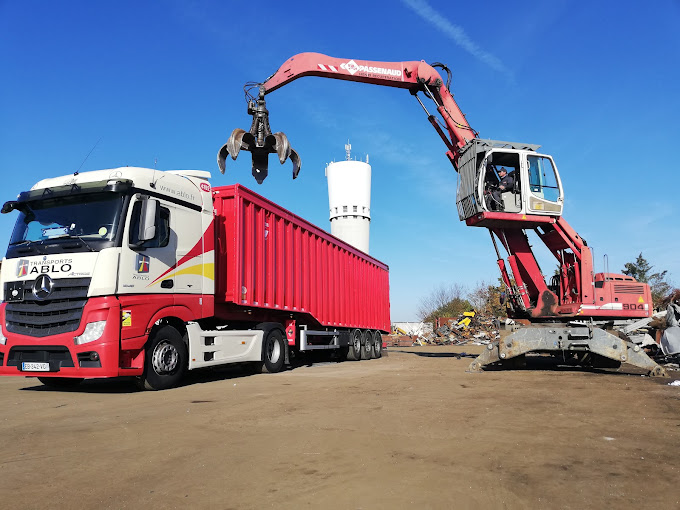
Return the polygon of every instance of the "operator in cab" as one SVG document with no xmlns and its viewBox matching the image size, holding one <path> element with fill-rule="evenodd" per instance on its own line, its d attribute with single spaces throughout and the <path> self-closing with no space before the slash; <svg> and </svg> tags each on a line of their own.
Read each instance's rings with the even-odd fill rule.
<svg viewBox="0 0 680 510">
<path fill-rule="evenodd" d="M 497 170 L 498 176 L 498 185 L 491 187 L 491 195 L 492 201 L 491 205 L 493 210 L 502 211 L 503 209 L 502 193 L 513 189 L 514 184 L 514 180 L 513 176 L 509 175 L 505 167 L 501 167 Z"/>
</svg>

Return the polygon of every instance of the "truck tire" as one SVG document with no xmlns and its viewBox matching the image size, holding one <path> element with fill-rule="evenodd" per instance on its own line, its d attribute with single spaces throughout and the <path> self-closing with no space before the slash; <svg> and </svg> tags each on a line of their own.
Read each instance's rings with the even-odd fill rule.
<svg viewBox="0 0 680 510">
<path fill-rule="evenodd" d="M 360 330 L 356 329 L 352 331 L 348 348 L 347 360 L 352 361 L 357 361 L 361 359 L 361 352 L 362 348 L 361 343 L 362 336 Z"/>
<path fill-rule="evenodd" d="M 365 360 L 369 360 L 374 358 L 373 338 L 371 330 L 364 330 L 362 334 L 361 359 Z"/>
<path fill-rule="evenodd" d="M 153 333 L 146 350 L 144 373 L 138 381 L 141 388 L 148 390 L 162 390 L 176 386 L 185 374 L 188 364 L 188 355 L 187 348 L 179 332 L 171 326 L 165 324 Z"/>
<path fill-rule="evenodd" d="M 382 357 L 382 346 L 383 345 L 382 338 L 382 334 L 377 330 L 373 332 L 374 357 L 377 359 Z"/>
<path fill-rule="evenodd" d="M 74 388 L 81 384 L 84 379 L 82 378 L 74 378 L 52 377 L 38 377 L 38 380 L 44 385 L 50 388 L 59 389 L 65 389 Z"/>
<path fill-rule="evenodd" d="M 262 364 L 261 371 L 264 373 L 275 373 L 279 372 L 284 368 L 285 362 L 285 346 L 283 333 L 278 329 L 272 329 L 264 334 L 262 349 Z"/>
</svg>

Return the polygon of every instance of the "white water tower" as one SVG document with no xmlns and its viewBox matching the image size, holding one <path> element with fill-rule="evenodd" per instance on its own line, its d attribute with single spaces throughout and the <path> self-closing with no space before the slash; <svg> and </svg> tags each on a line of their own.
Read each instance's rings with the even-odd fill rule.
<svg viewBox="0 0 680 510">
<path fill-rule="evenodd" d="M 331 229 L 330 233 L 366 253 L 369 252 L 370 202 L 371 188 L 371 169 L 366 156 L 366 162 L 350 159 L 351 144 L 345 144 L 346 154 L 346 161 L 328 163 L 326 170 L 326 176 L 328 180 L 328 185 Z"/>
</svg>

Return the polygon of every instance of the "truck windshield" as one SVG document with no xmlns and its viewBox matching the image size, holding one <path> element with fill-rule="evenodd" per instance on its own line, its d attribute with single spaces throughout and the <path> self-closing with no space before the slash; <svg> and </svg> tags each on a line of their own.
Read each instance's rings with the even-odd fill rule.
<svg viewBox="0 0 680 510">
<path fill-rule="evenodd" d="M 42 241 L 63 238 L 78 238 L 88 243 L 95 241 L 114 241 L 120 222 L 124 196 L 119 193 L 94 193 L 92 194 L 35 200 L 23 203 L 18 207 L 20 214 L 15 225 L 10 242 L 10 246 L 27 242 Z"/>
</svg>

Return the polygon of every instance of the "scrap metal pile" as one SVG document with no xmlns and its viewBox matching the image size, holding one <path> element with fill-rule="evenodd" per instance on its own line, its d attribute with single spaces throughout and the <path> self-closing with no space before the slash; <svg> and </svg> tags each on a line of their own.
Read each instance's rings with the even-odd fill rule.
<svg viewBox="0 0 680 510">
<path fill-rule="evenodd" d="M 478 345 L 486 345 L 500 338 L 500 328 L 501 322 L 496 317 L 475 312 L 465 312 L 457 317 L 445 318 L 440 318 L 432 331 L 410 336 L 402 335 L 391 335 L 386 338 L 387 345 L 397 346 L 428 345 L 463 345 L 467 344 Z"/>
<path fill-rule="evenodd" d="M 623 331 L 629 339 L 642 347 L 650 357 L 667 369 L 674 370 L 680 370 L 680 304 L 671 302 L 665 310 L 655 313 L 652 317 L 638 321 L 626 327 Z"/>
</svg>

